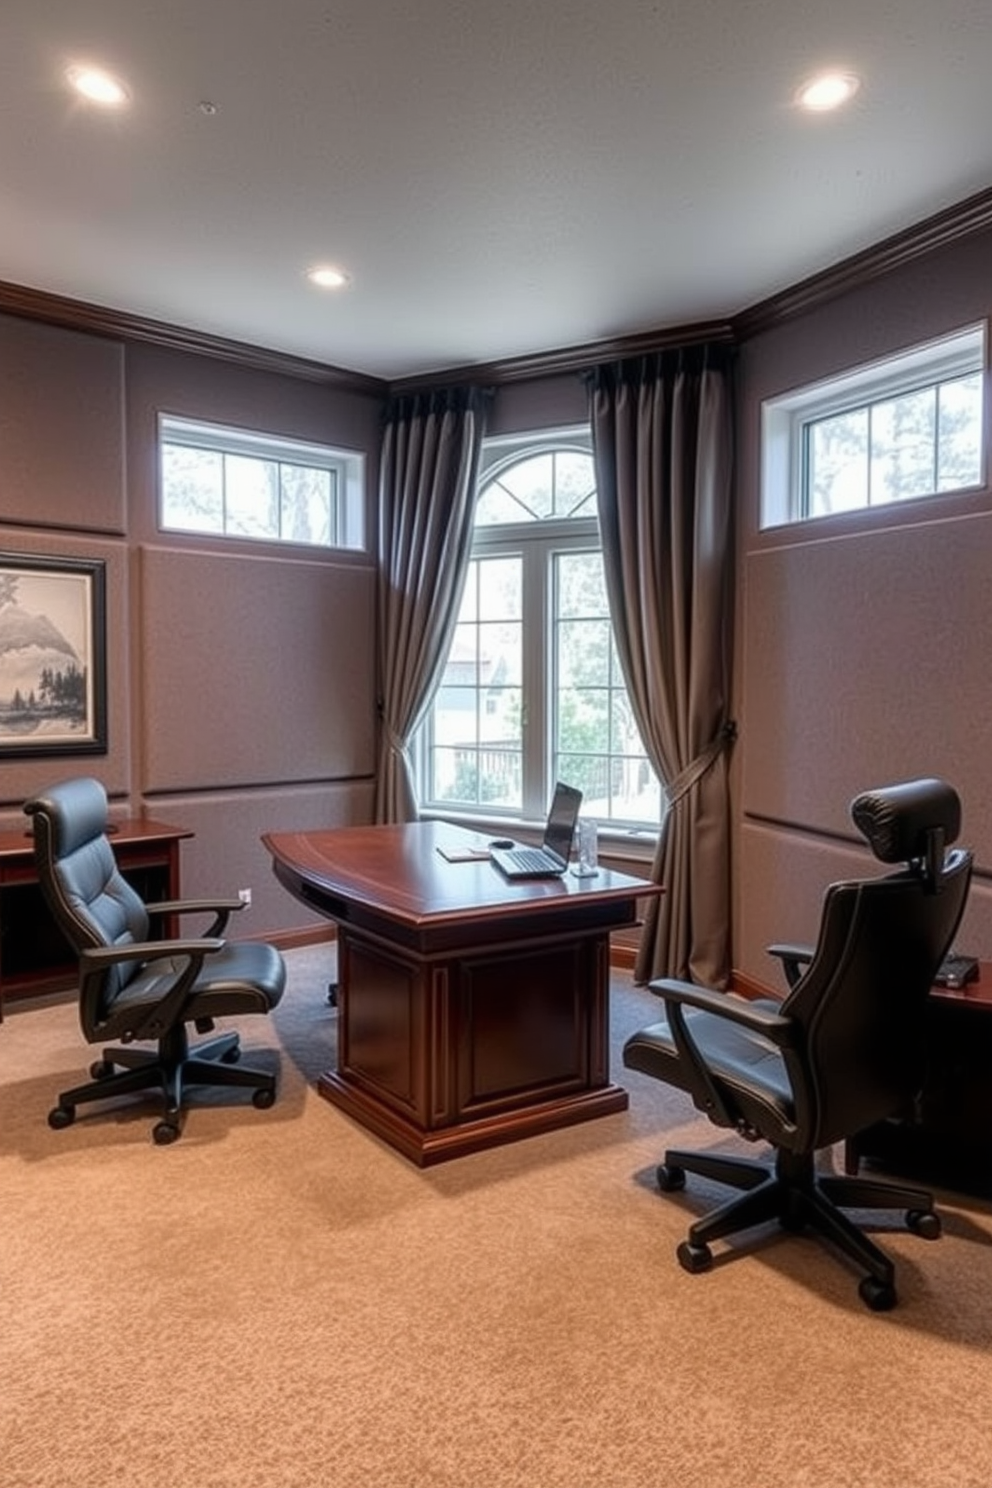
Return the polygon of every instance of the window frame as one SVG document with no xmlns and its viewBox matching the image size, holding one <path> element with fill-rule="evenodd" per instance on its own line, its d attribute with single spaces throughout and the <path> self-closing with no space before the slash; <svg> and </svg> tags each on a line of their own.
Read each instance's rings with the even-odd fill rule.
<svg viewBox="0 0 992 1488">
<path fill-rule="evenodd" d="M 544 822 L 554 781 L 554 695 L 558 685 L 555 673 L 556 555 L 603 552 L 597 512 L 590 515 L 496 523 L 474 530 L 470 560 L 512 556 L 521 560 L 521 623 L 523 640 L 521 658 L 521 697 L 526 723 L 522 730 L 520 810 L 493 804 L 435 800 L 429 793 L 433 739 L 433 703 L 416 734 L 413 755 L 422 808 L 427 814 L 476 820 Z M 476 484 L 479 493 L 505 469 L 536 455 L 573 452 L 592 456 L 592 438 L 589 426 L 575 426 L 485 440 Z M 607 818 L 599 822 L 601 832 L 652 842 L 660 829 L 657 822 Z"/>
<path fill-rule="evenodd" d="M 366 510 L 366 457 L 364 452 L 161 412 L 158 416 L 156 521 L 159 531 L 238 545 L 270 544 L 281 548 L 294 547 L 313 553 L 367 553 Z M 328 472 L 331 477 L 331 504 L 329 541 L 323 544 L 270 533 L 255 534 L 228 530 L 226 519 L 222 528 L 192 527 L 165 522 L 166 481 L 164 475 L 164 453 L 166 445 L 286 466 Z"/>
<path fill-rule="evenodd" d="M 760 529 L 808 524 L 885 511 L 921 501 L 942 500 L 985 487 L 987 478 L 988 412 L 988 348 L 987 321 L 982 321 L 763 401 L 761 408 L 761 432 Z M 868 503 L 832 513 L 811 513 L 810 508 L 808 448 L 812 426 L 824 420 L 862 411 L 870 412 L 873 406 L 895 398 L 939 388 L 943 384 L 978 374 L 982 379 L 979 473 L 975 483 L 906 496 L 889 502 Z"/>
</svg>

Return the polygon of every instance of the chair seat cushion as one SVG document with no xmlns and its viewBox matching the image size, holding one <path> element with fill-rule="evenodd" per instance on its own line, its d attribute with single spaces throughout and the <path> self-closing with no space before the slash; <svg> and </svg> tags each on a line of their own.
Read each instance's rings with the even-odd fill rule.
<svg viewBox="0 0 992 1488">
<path fill-rule="evenodd" d="M 250 1013 L 268 1014 L 279 1002 L 284 991 L 286 975 L 284 958 L 274 946 L 260 942 L 226 942 L 220 951 L 206 958 L 198 979 L 198 989 L 185 1015 L 185 1021 Z M 136 1006 L 151 1006 L 159 1002 L 182 968 L 185 958 L 168 958 L 147 965 L 130 980 L 120 994 L 101 1036 L 115 1037 L 114 1026 L 127 1022 Z"/>
<path fill-rule="evenodd" d="M 721 1093 L 725 1094 L 732 1112 L 771 1141 L 789 1146 L 797 1123 L 791 1086 L 781 1052 L 763 1035 L 702 1010 L 689 1008 L 685 1010 L 686 1026 Z M 623 1065 L 693 1093 L 687 1065 L 678 1054 L 670 1026 L 665 1018 L 631 1035 L 623 1049 Z M 771 999 L 757 1004 L 776 1011 L 780 1005 Z"/>
</svg>

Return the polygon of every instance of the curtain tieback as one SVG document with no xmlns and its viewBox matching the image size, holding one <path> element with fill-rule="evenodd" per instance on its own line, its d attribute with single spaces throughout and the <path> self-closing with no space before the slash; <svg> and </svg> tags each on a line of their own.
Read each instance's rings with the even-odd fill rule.
<svg viewBox="0 0 992 1488">
<path fill-rule="evenodd" d="M 666 788 L 665 792 L 669 809 L 674 808 L 689 791 L 696 785 L 712 766 L 720 755 L 736 738 L 736 723 L 731 721 L 723 725 L 710 744 L 688 765 L 684 768 Z"/>
<path fill-rule="evenodd" d="M 404 755 L 406 750 L 406 744 L 404 739 L 393 729 L 387 726 L 385 730 L 386 736 L 387 744 L 391 752 L 400 755 Z"/>
</svg>

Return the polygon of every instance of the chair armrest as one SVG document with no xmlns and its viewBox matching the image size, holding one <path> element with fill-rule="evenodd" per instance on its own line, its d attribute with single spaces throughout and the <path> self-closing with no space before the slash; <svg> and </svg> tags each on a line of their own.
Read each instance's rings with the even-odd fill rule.
<svg viewBox="0 0 992 1488">
<path fill-rule="evenodd" d="M 213 900 L 212 899 L 161 901 L 146 904 L 145 908 L 149 916 L 162 917 L 168 915 L 180 916 L 195 913 L 215 914 L 215 918 L 207 931 L 208 937 L 221 936 L 226 929 L 231 913 L 241 911 L 247 908 L 246 902 L 237 897 L 236 899 Z"/>
<path fill-rule="evenodd" d="M 746 1136 L 752 1136 L 745 1118 L 731 1109 L 725 1094 L 720 1090 L 693 1037 L 685 1016 L 685 1007 L 692 1007 L 749 1028 L 767 1037 L 779 1047 L 786 1048 L 795 1043 L 795 1026 L 793 1020 L 765 1007 L 757 1006 L 737 994 L 718 992 L 678 980 L 658 979 L 648 984 L 651 991 L 664 999 L 668 1023 L 677 1051 L 689 1077 L 686 1086 L 694 1102 L 715 1124 L 737 1130 Z"/>
<path fill-rule="evenodd" d="M 149 1006 L 135 1007 L 133 1025 L 120 1030 L 118 1036 L 124 1045 L 136 1040 L 159 1038 L 183 1019 L 186 1005 L 194 989 L 206 956 L 219 952 L 225 943 L 221 938 L 205 938 L 131 943 L 119 946 L 87 948 L 80 955 L 81 997 L 96 1003 L 96 990 L 88 992 L 87 983 L 95 979 L 101 982 L 107 967 L 132 961 L 144 963 L 170 959 L 186 960 L 184 965 L 158 1001 Z"/>
<path fill-rule="evenodd" d="M 800 979 L 803 969 L 813 960 L 814 950 L 810 946 L 785 943 L 775 943 L 766 948 L 768 953 L 781 961 L 786 979 L 790 988 L 794 987 Z"/>
<path fill-rule="evenodd" d="M 162 941 L 132 942 L 116 946 L 103 946 L 87 948 L 80 952 L 80 962 L 95 967 L 101 967 L 133 961 L 143 962 L 174 957 L 199 955 L 201 962 L 206 955 L 218 952 L 224 945 L 224 940 L 216 937 Z"/>
<path fill-rule="evenodd" d="M 649 983 L 649 989 L 664 1000 L 669 1007 L 673 1004 L 692 1006 L 749 1028 L 766 1036 L 779 1047 L 786 1048 L 795 1042 L 795 1025 L 793 1020 L 732 992 L 720 992 L 677 980 L 659 979 Z"/>
</svg>

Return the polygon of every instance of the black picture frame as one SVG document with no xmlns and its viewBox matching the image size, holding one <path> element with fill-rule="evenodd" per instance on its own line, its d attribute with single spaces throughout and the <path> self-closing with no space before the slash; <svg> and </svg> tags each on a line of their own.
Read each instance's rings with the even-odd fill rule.
<svg viewBox="0 0 992 1488">
<path fill-rule="evenodd" d="M 0 552 L 0 760 L 60 755 L 102 754 L 107 752 L 106 656 L 106 580 L 103 560 Z"/>
</svg>

